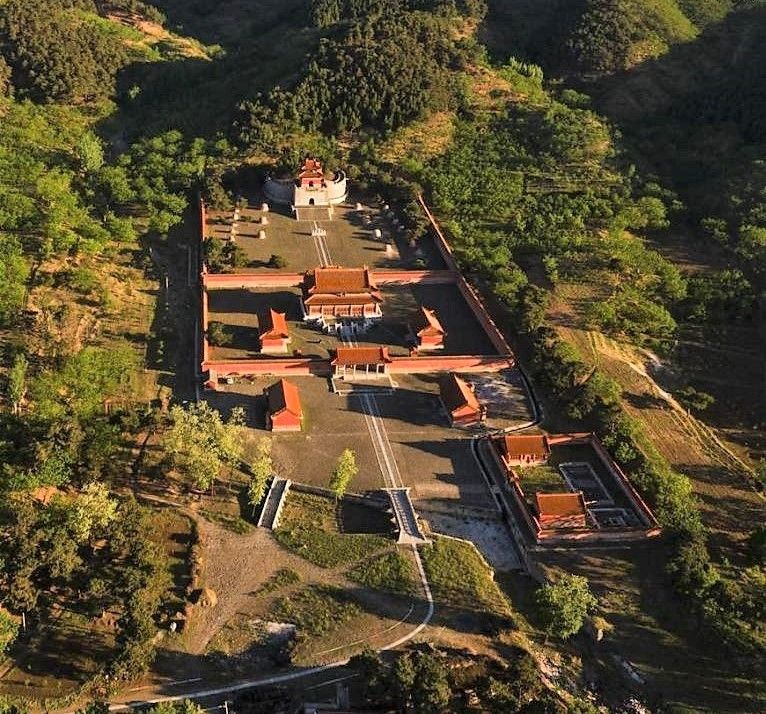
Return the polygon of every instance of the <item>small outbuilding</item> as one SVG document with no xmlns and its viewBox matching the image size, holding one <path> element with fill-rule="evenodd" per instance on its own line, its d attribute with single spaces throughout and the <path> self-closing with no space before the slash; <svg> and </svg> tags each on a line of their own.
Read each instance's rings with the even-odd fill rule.
<svg viewBox="0 0 766 714">
<path fill-rule="evenodd" d="M 280 313 L 271 308 L 260 322 L 260 332 L 261 352 L 267 354 L 285 353 L 287 351 L 290 337 L 286 320 L 285 313 Z"/>
<path fill-rule="evenodd" d="M 541 529 L 583 529 L 588 528 L 588 522 L 586 505 L 582 491 L 566 493 L 545 493 L 539 492 L 535 494 L 535 505 L 538 519 Z"/>
<path fill-rule="evenodd" d="M 421 307 L 416 316 L 411 326 L 417 340 L 418 348 L 426 350 L 431 349 L 441 349 L 444 347 L 445 331 L 437 317 L 435 311 L 426 307 Z"/>
<path fill-rule="evenodd" d="M 543 434 L 518 434 L 516 435 L 506 435 L 497 439 L 495 443 L 503 462 L 508 469 L 515 466 L 531 466 L 546 463 L 550 455 L 550 447 L 547 435 Z"/>
<path fill-rule="evenodd" d="M 453 373 L 440 381 L 440 396 L 452 426 L 465 426 L 479 423 L 485 418 L 486 410 L 481 406 L 471 385 Z"/>
<path fill-rule="evenodd" d="M 296 385 L 282 378 L 276 383 L 266 388 L 264 392 L 267 402 L 266 427 L 272 431 L 300 431 L 302 424 L 302 409 L 298 389 Z"/>
</svg>

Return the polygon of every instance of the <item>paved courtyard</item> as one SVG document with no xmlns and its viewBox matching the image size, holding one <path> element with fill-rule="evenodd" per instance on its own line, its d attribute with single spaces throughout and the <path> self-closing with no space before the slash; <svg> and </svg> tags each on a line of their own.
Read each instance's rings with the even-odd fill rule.
<svg viewBox="0 0 766 714">
<path fill-rule="evenodd" d="M 299 433 L 271 434 L 265 430 L 265 401 L 262 390 L 277 378 L 256 378 L 221 387 L 221 391 L 208 393 L 206 399 L 215 407 L 227 413 L 233 406 L 244 406 L 248 416 L 248 426 L 273 438 L 273 455 L 278 475 L 302 482 L 326 486 L 338 457 L 345 447 L 354 449 L 360 470 L 351 490 L 362 491 L 392 486 L 389 472 L 393 472 L 400 485 L 411 488 L 416 508 L 454 505 L 458 503 L 469 507 L 494 508 L 493 500 L 477 467 L 470 448 L 470 432 L 449 427 L 437 393 L 438 386 L 429 374 L 421 377 L 425 390 L 413 389 L 418 383 L 412 375 L 405 375 L 409 385 L 391 391 L 386 381 L 377 392 L 345 395 L 332 394 L 327 380 L 316 377 L 298 377 L 290 379 L 298 386 L 304 411 L 304 430 Z"/>
<path fill-rule="evenodd" d="M 333 218 L 328 220 L 325 211 L 315 216 L 318 220 L 295 220 L 288 207 L 272 205 L 266 214 L 259 209 L 263 199 L 258 199 L 239 211 L 233 238 L 245 252 L 249 263 L 237 271 L 273 272 L 277 269 L 269 266 L 271 255 L 281 255 L 287 263 L 283 269 L 292 272 L 303 272 L 319 265 L 334 264 L 352 267 L 366 265 L 375 268 L 418 269 L 428 268 L 437 269 L 445 267 L 432 240 L 426 239 L 415 249 L 410 248 L 401 230 L 378 208 L 367 206 L 357 212 L 354 201 L 335 207 Z M 231 239 L 234 209 L 226 211 L 208 211 L 207 235 L 227 241 Z M 327 235 L 318 240 L 311 236 L 315 222 Z M 376 240 L 375 230 L 380 230 L 381 238 Z M 259 238 L 262 230 L 266 238 Z"/>
</svg>

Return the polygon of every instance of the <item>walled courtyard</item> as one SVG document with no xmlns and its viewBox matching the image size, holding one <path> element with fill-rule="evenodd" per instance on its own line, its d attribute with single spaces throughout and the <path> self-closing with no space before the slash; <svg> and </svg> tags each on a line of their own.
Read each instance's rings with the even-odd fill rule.
<svg viewBox="0 0 766 714">
<path fill-rule="evenodd" d="M 495 349 L 456 286 L 448 284 L 438 285 L 408 284 L 386 286 L 381 291 L 383 295 L 383 319 L 366 333 L 355 336 L 355 342 L 360 346 L 387 346 L 391 356 L 406 356 L 413 344 L 409 328 L 418 315 L 419 306 L 424 305 L 435 310 L 446 333 L 444 348 L 434 352 L 443 355 L 479 354 L 497 354 Z M 301 293 L 299 288 L 283 288 L 209 290 L 209 321 L 222 323 L 231 337 L 229 345 L 212 347 L 212 360 L 251 359 L 260 357 L 259 332 L 259 319 L 271 309 L 286 313 L 291 340 L 287 354 L 299 353 L 304 357 L 328 358 L 342 342 L 334 335 L 325 333 L 309 323 L 303 322 L 300 304 Z"/>
</svg>

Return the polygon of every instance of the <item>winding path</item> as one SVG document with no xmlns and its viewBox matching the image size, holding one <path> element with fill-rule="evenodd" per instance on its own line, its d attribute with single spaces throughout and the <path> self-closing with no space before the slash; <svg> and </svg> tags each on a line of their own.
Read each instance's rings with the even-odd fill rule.
<svg viewBox="0 0 766 714">
<path fill-rule="evenodd" d="M 227 684 L 219 686 L 180 692 L 179 694 L 163 696 L 141 700 L 109 704 L 109 711 L 118 712 L 160 703 L 179 701 L 187 699 L 202 699 L 235 693 L 251 689 L 294 681 L 302 678 L 342 667 L 348 664 L 350 657 L 327 664 L 284 673 L 242 681 L 235 684 Z M 434 613 L 434 600 L 417 547 L 411 545 L 427 606 L 427 611 L 421 622 L 403 636 L 381 647 L 378 651 L 386 651 L 395 649 L 416 637 L 430 622 Z"/>
</svg>

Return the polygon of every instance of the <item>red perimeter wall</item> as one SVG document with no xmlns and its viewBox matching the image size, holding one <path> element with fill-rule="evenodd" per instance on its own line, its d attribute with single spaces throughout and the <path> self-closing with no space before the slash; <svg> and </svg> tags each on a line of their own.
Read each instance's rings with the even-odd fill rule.
<svg viewBox="0 0 766 714">
<path fill-rule="evenodd" d="M 419 271 L 411 270 L 376 270 L 371 272 L 371 277 L 374 283 L 378 285 L 399 284 L 454 284 L 457 280 L 457 275 L 451 270 L 423 270 Z"/>
<path fill-rule="evenodd" d="M 304 280 L 304 274 L 300 273 L 209 273 L 203 270 L 202 281 L 204 287 L 212 289 L 234 289 L 276 287 L 296 287 L 302 285 Z"/>
</svg>

